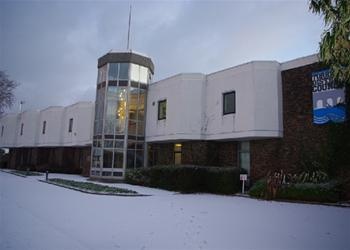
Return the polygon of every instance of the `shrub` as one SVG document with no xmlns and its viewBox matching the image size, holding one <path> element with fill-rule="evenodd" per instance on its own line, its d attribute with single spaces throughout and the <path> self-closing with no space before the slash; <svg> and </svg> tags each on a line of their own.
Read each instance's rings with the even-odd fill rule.
<svg viewBox="0 0 350 250">
<path fill-rule="evenodd" d="M 267 180 L 265 178 L 258 181 L 251 187 L 249 191 L 249 195 L 258 198 L 264 198 L 266 197 L 267 187 Z"/>
<path fill-rule="evenodd" d="M 220 167 L 210 167 L 187 165 L 171 165 L 169 166 L 158 166 L 147 168 L 143 168 L 132 170 L 128 170 L 126 174 L 126 183 L 148 186 L 183 192 L 183 193 L 204 192 L 226 194 L 230 194 L 238 192 L 240 189 L 240 185 L 239 174 L 244 172 L 238 168 Z"/>
<path fill-rule="evenodd" d="M 282 187 L 277 190 L 276 199 L 297 200 L 304 201 L 327 202 L 335 202 L 339 201 L 339 186 L 337 182 L 332 181 L 325 183 L 299 183 L 282 185 Z M 258 198 L 267 198 L 267 183 L 266 179 L 261 179 L 254 184 L 249 191 L 249 195 Z"/>
<path fill-rule="evenodd" d="M 339 201 L 339 192 L 337 183 L 334 180 L 333 182 L 323 183 L 299 183 L 290 185 L 279 190 L 277 194 L 278 199 L 301 200 L 307 201 L 326 202 L 335 202 Z"/>
</svg>

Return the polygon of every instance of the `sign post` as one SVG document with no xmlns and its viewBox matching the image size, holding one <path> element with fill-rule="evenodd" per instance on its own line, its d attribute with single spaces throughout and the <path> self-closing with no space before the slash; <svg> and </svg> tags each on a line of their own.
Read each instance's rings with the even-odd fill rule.
<svg viewBox="0 0 350 250">
<path fill-rule="evenodd" d="M 242 194 L 246 193 L 245 192 L 245 181 L 247 181 L 247 174 L 240 174 L 240 179 L 242 182 Z"/>
</svg>

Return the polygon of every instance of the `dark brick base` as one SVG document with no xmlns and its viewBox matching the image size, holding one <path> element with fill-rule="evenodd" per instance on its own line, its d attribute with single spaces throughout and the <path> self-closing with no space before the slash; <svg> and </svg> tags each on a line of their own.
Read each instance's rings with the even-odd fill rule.
<svg viewBox="0 0 350 250">
<path fill-rule="evenodd" d="M 182 143 L 182 164 L 191 165 L 214 166 L 237 166 L 237 142 L 226 142 L 204 141 L 187 141 Z M 158 165 L 169 165 L 174 164 L 174 143 L 150 143 L 149 146 L 149 166 Z"/>
<path fill-rule="evenodd" d="M 48 170 L 51 172 L 70 173 L 81 174 L 85 176 L 89 176 L 90 170 L 91 147 L 60 147 L 58 148 L 11 148 L 9 154 L 9 168 L 25 170 L 25 169 L 29 168 L 36 171 L 44 171 Z"/>
</svg>

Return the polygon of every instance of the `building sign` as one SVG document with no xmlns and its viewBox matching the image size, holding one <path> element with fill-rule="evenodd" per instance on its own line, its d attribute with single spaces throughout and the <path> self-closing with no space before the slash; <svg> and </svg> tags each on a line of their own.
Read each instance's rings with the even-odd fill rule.
<svg viewBox="0 0 350 250">
<path fill-rule="evenodd" d="M 331 78 L 329 69 L 324 70 L 312 73 L 313 89 L 313 120 L 314 124 L 325 124 L 331 122 L 339 123 L 344 122 L 346 118 L 345 97 L 345 88 L 339 88 L 336 84 Z"/>
</svg>

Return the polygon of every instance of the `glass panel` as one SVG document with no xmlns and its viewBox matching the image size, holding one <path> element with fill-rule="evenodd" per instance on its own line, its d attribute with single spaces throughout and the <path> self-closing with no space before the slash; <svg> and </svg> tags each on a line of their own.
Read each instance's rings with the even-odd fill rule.
<svg viewBox="0 0 350 250">
<path fill-rule="evenodd" d="M 101 88 L 97 90 L 96 98 L 95 111 L 95 120 L 101 120 L 103 119 L 104 107 L 104 102 L 105 88 Z M 100 131 L 101 134 L 102 130 L 102 127 L 99 129 L 98 127 L 97 131 Z"/>
<path fill-rule="evenodd" d="M 135 120 L 137 119 L 137 115 L 138 99 L 138 92 L 139 92 L 138 88 L 130 88 L 129 103 L 129 119 Z"/>
<path fill-rule="evenodd" d="M 166 104 L 167 104 L 166 100 L 161 100 L 163 101 L 159 101 L 158 104 L 158 120 L 166 119 Z"/>
<path fill-rule="evenodd" d="M 136 149 L 143 150 L 144 146 L 144 143 L 142 142 L 137 142 L 136 147 Z"/>
<path fill-rule="evenodd" d="M 128 76 L 129 64 L 127 63 L 120 63 L 119 74 L 119 79 L 122 80 L 128 80 Z"/>
<path fill-rule="evenodd" d="M 117 117 L 120 121 L 118 125 L 121 126 L 122 126 L 123 123 L 125 123 L 126 111 L 126 95 L 127 91 L 125 87 L 120 87 L 118 88 L 117 97 Z"/>
<path fill-rule="evenodd" d="M 244 141 L 239 143 L 239 161 L 240 167 L 246 170 L 247 170 L 248 174 L 250 174 L 250 146 L 249 141 Z"/>
<path fill-rule="evenodd" d="M 115 134 L 123 134 L 125 130 L 125 119 L 123 120 L 117 120 L 115 131 Z"/>
<path fill-rule="evenodd" d="M 138 122 L 137 133 L 138 136 L 144 136 L 144 121 L 140 121 L 142 122 Z"/>
<path fill-rule="evenodd" d="M 98 83 L 100 83 L 106 81 L 107 65 L 107 64 L 102 67 L 98 69 Z"/>
<path fill-rule="evenodd" d="M 135 141 L 129 140 L 128 143 L 128 149 L 135 149 L 136 142 Z"/>
<path fill-rule="evenodd" d="M 115 151 L 114 154 L 114 166 L 112 167 L 117 168 L 123 168 L 123 153 L 119 151 Z"/>
<path fill-rule="evenodd" d="M 114 132 L 117 121 L 116 119 L 106 119 L 105 122 L 105 126 L 104 133 L 107 135 L 114 135 Z"/>
<path fill-rule="evenodd" d="M 174 161 L 175 165 L 177 165 L 181 164 L 182 155 L 181 152 L 175 152 L 174 155 Z"/>
<path fill-rule="evenodd" d="M 224 114 L 233 113 L 235 112 L 235 92 L 232 92 L 228 93 L 224 93 L 224 110 L 223 112 Z"/>
<path fill-rule="evenodd" d="M 101 147 L 101 140 L 94 140 L 93 142 L 93 146 L 96 147 Z"/>
<path fill-rule="evenodd" d="M 130 70 L 130 78 L 133 82 L 134 81 L 138 82 L 140 78 L 140 66 L 135 64 L 131 64 L 130 67 L 131 67 Z"/>
<path fill-rule="evenodd" d="M 118 63 L 110 63 L 109 66 L 109 73 L 108 78 L 109 76 L 109 81 L 113 80 L 117 80 L 118 78 L 118 72 L 119 70 L 118 65 L 119 67 Z"/>
<path fill-rule="evenodd" d="M 130 168 L 134 168 L 135 156 L 135 150 L 128 150 L 127 153 L 127 166 L 125 167 Z"/>
<path fill-rule="evenodd" d="M 123 149 L 124 145 L 124 141 L 122 140 L 116 140 L 115 143 L 115 148 L 122 149 Z"/>
<path fill-rule="evenodd" d="M 244 141 L 240 142 L 240 151 L 250 152 L 250 146 L 249 141 Z"/>
<path fill-rule="evenodd" d="M 113 153 L 112 149 L 106 149 L 104 150 L 103 151 L 103 168 L 112 168 L 112 161 Z"/>
<path fill-rule="evenodd" d="M 145 83 L 145 85 L 148 81 L 148 69 L 146 67 L 142 66 L 140 66 L 140 77 L 139 81 L 142 83 Z"/>
<path fill-rule="evenodd" d="M 101 166 L 101 162 L 102 150 L 101 148 L 93 148 L 93 167 L 98 168 Z"/>
<path fill-rule="evenodd" d="M 114 141 L 112 140 L 105 140 L 104 143 L 104 147 L 107 148 L 113 148 L 113 145 Z"/>
<path fill-rule="evenodd" d="M 138 120 L 140 121 L 144 121 L 144 113 L 145 99 L 146 91 L 143 89 L 139 89 L 139 97 L 138 114 Z"/>
<path fill-rule="evenodd" d="M 181 152 L 182 150 L 182 144 L 181 143 L 178 143 L 174 144 L 174 151 L 177 152 Z"/>
<path fill-rule="evenodd" d="M 103 171 L 102 174 L 102 176 L 111 176 L 112 174 L 112 172 L 108 171 Z"/>
<path fill-rule="evenodd" d="M 94 135 L 98 135 L 102 134 L 102 122 L 104 121 L 100 120 L 95 120 L 94 129 Z"/>
<path fill-rule="evenodd" d="M 142 150 L 136 150 L 136 154 L 135 167 L 138 168 L 143 167 L 144 153 L 144 151 Z"/>
<path fill-rule="evenodd" d="M 134 120 L 129 120 L 128 133 L 130 135 L 136 135 L 136 126 L 137 122 Z"/>
</svg>

